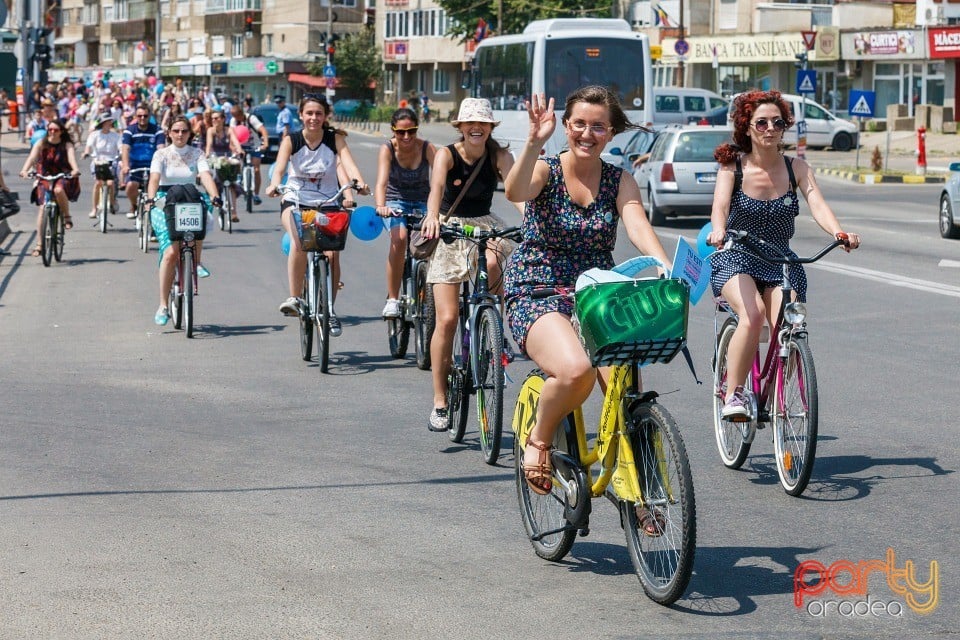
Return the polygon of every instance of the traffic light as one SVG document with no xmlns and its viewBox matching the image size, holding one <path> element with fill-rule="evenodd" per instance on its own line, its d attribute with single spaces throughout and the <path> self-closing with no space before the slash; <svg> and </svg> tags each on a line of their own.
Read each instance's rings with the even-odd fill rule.
<svg viewBox="0 0 960 640">
<path fill-rule="evenodd" d="M 335 47 L 333 44 L 329 44 L 326 49 L 327 54 L 328 64 L 334 64 Z"/>
<path fill-rule="evenodd" d="M 254 19 L 251 14 L 246 14 L 245 19 L 245 33 L 246 37 L 253 37 L 254 33 L 253 25 Z"/>
<path fill-rule="evenodd" d="M 803 70 L 807 69 L 808 55 L 805 51 L 804 53 L 795 54 L 796 62 L 794 63 L 797 68 Z"/>
<path fill-rule="evenodd" d="M 48 28 L 42 27 L 36 29 L 33 41 L 33 60 L 39 64 L 42 70 L 51 66 L 53 51 L 48 41 L 48 37 L 53 31 Z"/>
</svg>

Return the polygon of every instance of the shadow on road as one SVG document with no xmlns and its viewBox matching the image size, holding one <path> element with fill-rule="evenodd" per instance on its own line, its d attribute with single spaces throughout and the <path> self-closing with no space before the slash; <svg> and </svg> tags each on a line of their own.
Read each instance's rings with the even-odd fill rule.
<svg viewBox="0 0 960 640">
<path fill-rule="evenodd" d="M 20 252 L 14 257 L 11 248 L 24 232 L 18 231 L 12 231 L 8 237 L 9 241 L 4 249 L 5 253 L 3 257 L 7 257 L 14 258 L 14 262 L 9 271 L 0 283 L 0 299 L 3 296 L 14 274 L 21 266 L 28 255 L 33 248 L 36 236 L 36 230 L 30 233 Z M 3 260 L 0 256 L 0 266 L 2 266 Z"/>
<path fill-rule="evenodd" d="M 287 325 L 237 325 L 233 326 L 219 325 L 198 325 L 194 334 L 195 339 L 216 339 L 235 336 L 252 335 L 259 335 L 273 333 L 284 330 Z"/>
<path fill-rule="evenodd" d="M 91 258 L 87 259 L 65 259 L 63 263 L 68 266 L 81 266 L 104 263 L 123 264 L 131 261 L 129 259 L 111 258 Z"/>
</svg>

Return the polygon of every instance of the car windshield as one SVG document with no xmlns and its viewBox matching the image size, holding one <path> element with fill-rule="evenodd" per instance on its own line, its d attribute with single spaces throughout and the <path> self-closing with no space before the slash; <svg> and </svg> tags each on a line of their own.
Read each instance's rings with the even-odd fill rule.
<svg viewBox="0 0 960 640">
<path fill-rule="evenodd" d="M 722 143 L 730 141 L 732 137 L 729 130 L 718 130 L 716 131 L 693 131 L 680 133 L 676 148 L 673 155 L 673 162 L 714 162 L 714 149 Z"/>
</svg>

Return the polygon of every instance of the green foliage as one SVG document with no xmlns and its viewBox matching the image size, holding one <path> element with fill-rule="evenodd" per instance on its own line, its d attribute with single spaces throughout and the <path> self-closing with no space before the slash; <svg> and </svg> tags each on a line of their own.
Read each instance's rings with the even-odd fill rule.
<svg viewBox="0 0 960 640">
<path fill-rule="evenodd" d="M 454 21 L 449 28 L 449 35 L 458 37 L 462 41 L 474 37 L 478 19 L 483 18 L 488 24 L 488 35 L 498 35 L 521 33 L 527 24 L 535 19 L 582 17 L 611 17 L 611 3 L 594 0 L 586 0 L 575 2 L 568 0 L 545 0 L 534 2 L 523 0 L 502 0 L 502 9 L 504 24 L 502 28 L 497 24 L 497 2 L 493 0 L 437 0 L 440 5 Z"/>
<path fill-rule="evenodd" d="M 337 41 L 334 61 L 341 84 L 340 89 L 346 96 L 372 97 L 373 91 L 369 88 L 372 82 L 381 80 L 382 58 L 374 42 L 374 34 L 372 30 L 366 30 L 353 34 L 347 34 Z M 322 76 L 325 62 L 321 61 L 307 64 L 307 70 L 311 75 Z"/>
</svg>

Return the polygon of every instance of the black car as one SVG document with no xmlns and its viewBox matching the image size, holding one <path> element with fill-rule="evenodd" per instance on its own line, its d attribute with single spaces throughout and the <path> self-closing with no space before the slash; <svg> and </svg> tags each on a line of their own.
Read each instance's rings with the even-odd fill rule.
<svg viewBox="0 0 960 640">
<path fill-rule="evenodd" d="M 697 117 L 690 117 L 687 124 L 708 125 L 727 125 L 730 105 L 723 106 L 714 108 L 707 112 L 703 116 Z"/>
<path fill-rule="evenodd" d="M 262 104 L 252 108 L 250 113 L 262 121 L 267 130 L 269 138 L 268 148 L 263 154 L 262 162 L 265 164 L 272 164 L 275 162 L 277 153 L 279 146 L 280 138 L 276 131 L 277 118 L 279 111 L 279 107 L 275 104 Z M 287 104 L 285 108 L 291 115 L 291 133 L 299 131 L 303 128 L 303 126 L 296 108 Z"/>
</svg>

